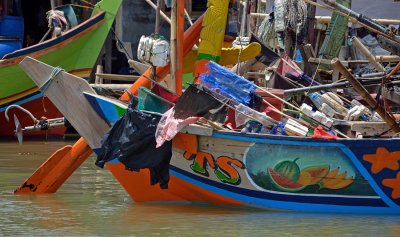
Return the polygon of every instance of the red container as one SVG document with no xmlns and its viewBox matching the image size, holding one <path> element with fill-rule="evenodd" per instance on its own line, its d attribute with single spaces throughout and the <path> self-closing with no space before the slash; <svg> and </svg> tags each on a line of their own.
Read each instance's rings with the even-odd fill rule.
<svg viewBox="0 0 400 237">
<path fill-rule="evenodd" d="M 259 95 L 266 101 L 276 108 L 282 112 L 283 110 L 283 101 L 273 97 L 264 91 L 257 89 L 256 92 Z M 272 110 L 264 101 L 261 106 L 261 112 L 264 112 L 269 116 L 274 119 L 278 121 L 282 121 L 282 115 L 276 112 L 272 111 Z M 280 89 L 268 89 L 267 91 L 280 98 L 283 100 L 284 95 L 284 91 Z"/>
</svg>

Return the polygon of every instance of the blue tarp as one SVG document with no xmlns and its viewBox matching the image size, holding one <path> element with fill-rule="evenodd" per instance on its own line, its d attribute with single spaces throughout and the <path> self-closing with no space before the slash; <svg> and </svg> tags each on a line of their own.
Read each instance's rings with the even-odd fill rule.
<svg viewBox="0 0 400 237">
<path fill-rule="evenodd" d="M 245 78 L 239 76 L 225 68 L 213 62 L 208 62 L 207 67 L 209 68 L 209 72 L 200 75 L 200 79 L 203 86 L 213 91 L 217 91 L 220 94 L 242 104 L 249 105 L 251 98 L 250 94 L 256 90 L 256 86 Z"/>
</svg>

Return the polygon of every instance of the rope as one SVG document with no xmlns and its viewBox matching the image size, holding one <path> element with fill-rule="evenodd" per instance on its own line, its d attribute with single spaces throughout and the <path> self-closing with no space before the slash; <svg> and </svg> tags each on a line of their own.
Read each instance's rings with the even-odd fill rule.
<svg viewBox="0 0 400 237">
<path fill-rule="evenodd" d="M 292 0 L 286 0 L 285 4 L 284 6 L 286 15 L 285 20 L 285 24 L 286 28 L 296 29 L 296 34 L 298 34 L 297 29 L 301 29 L 305 26 L 307 19 L 307 6 L 305 2 L 304 1 Z"/>
<path fill-rule="evenodd" d="M 49 77 L 39 88 L 39 90 L 43 93 L 45 93 L 48 88 L 53 80 L 60 72 L 64 71 L 65 70 L 59 67 L 55 67 Z"/>
<path fill-rule="evenodd" d="M 112 28 L 110 29 L 113 34 L 116 41 L 116 47 L 121 50 L 118 50 L 123 53 L 128 60 L 131 59 L 133 59 L 128 52 L 124 45 L 124 44 L 119 38 L 116 33 L 114 29 L 114 27 L 110 27 Z M 124 51 L 121 51 L 122 50 Z"/>
</svg>

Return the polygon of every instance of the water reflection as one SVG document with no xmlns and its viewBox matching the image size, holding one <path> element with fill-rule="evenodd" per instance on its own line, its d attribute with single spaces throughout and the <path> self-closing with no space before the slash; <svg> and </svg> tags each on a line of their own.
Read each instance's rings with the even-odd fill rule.
<svg viewBox="0 0 400 237">
<path fill-rule="evenodd" d="M 248 208 L 219 206 L 207 204 L 188 204 L 174 203 L 162 204 L 158 203 L 146 204 L 133 203 L 126 193 L 113 178 L 108 171 L 97 168 L 94 164 L 95 157 L 90 157 L 73 175 L 56 194 L 38 195 L 14 195 L 13 190 L 20 184 L 52 153 L 66 143 L 60 142 L 28 142 L 21 146 L 15 143 L 0 143 L 0 236 L 43 236 L 191 236 L 344 236 L 398 236 L 400 232 L 400 219 L 396 216 L 375 216 L 314 214 L 283 212 L 269 212 Z"/>
</svg>

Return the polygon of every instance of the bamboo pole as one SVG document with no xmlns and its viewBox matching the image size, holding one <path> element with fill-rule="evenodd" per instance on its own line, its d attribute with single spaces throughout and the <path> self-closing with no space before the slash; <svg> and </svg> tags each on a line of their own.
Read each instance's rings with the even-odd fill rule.
<svg viewBox="0 0 400 237">
<path fill-rule="evenodd" d="M 394 119 L 377 103 L 359 81 L 357 81 L 354 77 L 343 65 L 337 58 L 332 60 L 332 64 L 341 74 L 345 76 L 348 81 L 352 84 L 354 89 L 358 92 L 360 96 L 362 96 L 371 108 L 376 111 L 389 126 L 392 130 L 398 133 L 400 132 L 400 128 Z"/>
<path fill-rule="evenodd" d="M 323 85 L 314 86 L 310 87 L 305 87 L 290 89 L 284 90 L 284 94 L 287 95 L 298 95 L 306 93 L 318 92 L 318 91 L 335 89 L 344 88 L 352 88 L 352 85 L 347 82 L 336 82 L 338 83 L 334 83 Z M 376 78 L 378 79 L 367 79 L 370 81 L 363 83 L 364 85 L 362 86 L 377 86 L 381 85 L 382 79 L 380 78 Z M 392 81 L 391 84 L 395 85 L 399 85 L 400 81 Z M 362 79 L 366 79 L 364 78 L 359 78 Z"/>
<path fill-rule="evenodd" d="M 184 36 L 184 32 L 185 10 L 185 0 L 178 0 L 177 5 L 177 37 L 177 65 L 175 79 L 175 84 L 176 94 L 180 95 L 182 94 L 183 74 L 183 67 L 184 49 L 183 44 Z"/>
<path fill-rule="evenodd" d="M 193 25 L 193 22 L 190 15 L 189 14 L 185 8 L 184 11 L 184 12 L 187 19 L 190 25 Z"/>
<path fill-rule="evenodd" d="M 160 31 L 160 23 L 161 9 L 163 1 L 164 0 L 157 0 L 156 17 L 155 30 L 155 34 L 158 35 Z"/>
<path fill-rule="evenodd" d="M 167 22 L 171 25 L 171 20 L 164 12 L 160 11 L 160 16 Z M 153 9 L 157 10 L 157 6 L 150 0 L 145 0 Z"/>
<path fill-rule="evenodd" d="M 176 82 L 177 62 L 178 57 L 177 50 L 178 45 L 177 44 L 177 25 L 178 13 L 177 4 L 179 0 L 172 0 L 171 3 L 171 22 L 170 43 L 171 48 L 170 57 L 170 62 L 171 60 L 170 67 L 170 73 L 172 81 Z M 175 86 L 175 92 L 177 88 Z"/>
<path fill-rule="evenodd" d="M 400 24 L 400 19 L 388 19 L 378 18 L 374 18 L 373 20 L 383 25 L 396 25 Z M 331 16 L 315 16 L 317 23 L 322 24 L 329 24 L 331 21 Z M 262 18 L 269 17 L 270 14 L 266 13 L 252 13 L 249 15 L 253 18 Z M 328 8 L 323 8 L 328 10 L 330 9 Z M 310 2 L 304 1 L 308 3 Z M 309 0 L 312 1 L 314 0 Z M 318 5 L 313 5 L 316 6 Z M 323 6 L 322 4 L 321 6 Z"/>
<path fill-rule="evenodd" d="M 302 0 L 309 4 L 314 5 L 323 9 L 330 10 L 328 11 L 334 12 L 338 14 L 347 18 L 354 23 L 356 23 L 375 33 L 384 37 L 392 40 L 398 43 L 400 43 L 400 39 L 394 36 L 388 35 L 385 30 L 384 32 L 381 26 L 379 29 L 377 29 L 365 23 L 361 22 L 357 19 L 356 19 L 354 15 L 352 15 L 346 14 L 331 7 L 317 3 L 316 3 L 311 0 Z M 352 13 L 359 14 L 352 11 L 349 13 Z M 322 0 L 325 1 L 327 0 Z"/>
<path fill-rule="evenodd" d="M 367 58 L 369 62 L 377 71 L 381 72 L 385 72 L 385 68 L 380 63 L 376 61 L 375 57 L 362 43 L 357 37 L 352 37 L 352 42 L 355 47 L 360 50 L 363 55 Z"/>
<path fill-rule="evenodd" d="M 54 10 L 56 5 L 55 0 L 50 0 L 51 8 L 53 10 Z"/>
</svg>

